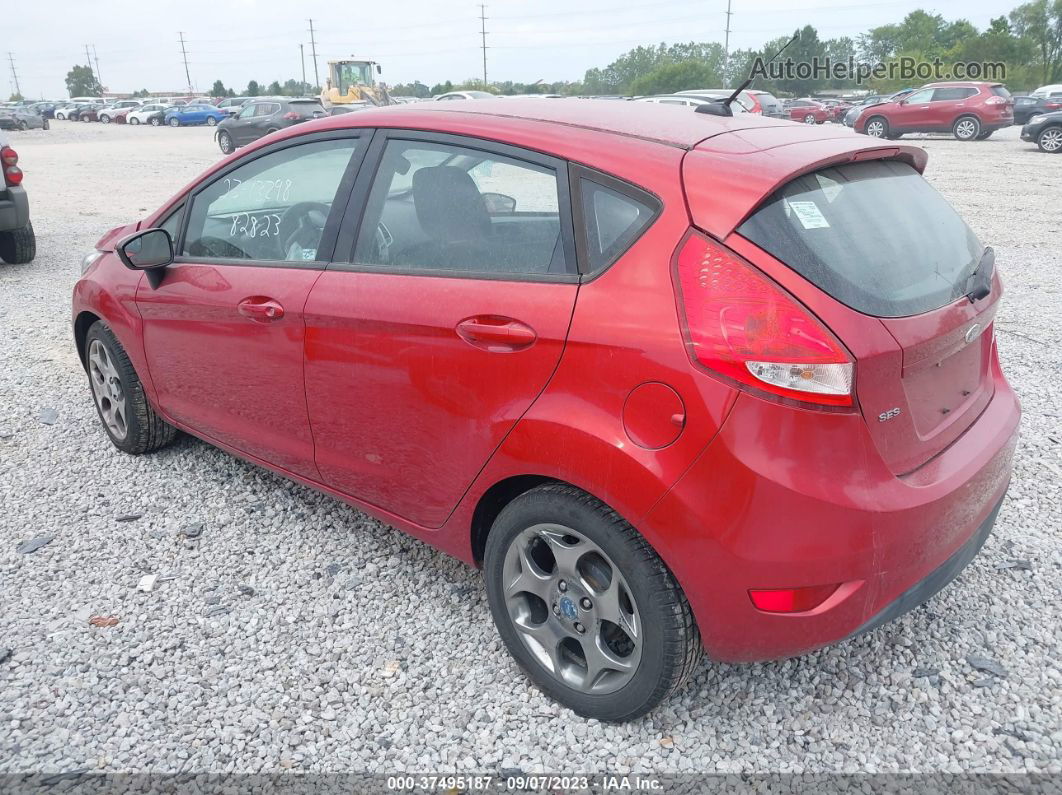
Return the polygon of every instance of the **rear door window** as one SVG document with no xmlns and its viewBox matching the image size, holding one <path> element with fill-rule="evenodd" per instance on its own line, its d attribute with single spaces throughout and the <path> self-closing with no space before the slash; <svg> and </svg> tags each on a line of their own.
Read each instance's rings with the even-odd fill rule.
<svg viewBox="0 0 1062 795">
<path fill-rule="evenodd" d="M 968 87 L 947 87 L 945 88 L 936 88 L 933 94 L 933 101 L 952 101 L 965 99 L 978 93 L 976 88 Z"/>
<path fill-rule="evenodd" d="M 895 161 L 871 161 L 828 168 L 797 178 L 773 194 L 737 231 L 845 305 L 865 314 L 883 317 L 897 317 L 919 314 L 940 308 L 965 295 L 967 282 L 978 266 L 985 248 L 955 210 L 909 165 Z"/>
</svg>

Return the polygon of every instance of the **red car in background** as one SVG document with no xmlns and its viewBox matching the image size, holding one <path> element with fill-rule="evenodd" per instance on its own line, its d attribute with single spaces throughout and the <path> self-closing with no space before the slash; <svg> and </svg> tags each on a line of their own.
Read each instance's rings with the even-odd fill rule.
<svg viewBox="0 0 1062 795">
<path fill-rule="evenodd" d="M 810 99 L 795 99 L 789 101 L 786 111 L 788 119 L 809 124 L 823 124 L 831 118 L 829 109 L 821 103 Z"/>
<path fill-rule="evenodd" d="M 943 82 L 929 84 L 895 101 L 875 106 L 861 114 L 854 124 L 855 131 L 875 137 L 895 139 L 906 133 L 919 132 L 951 132 L 956 139 L 964 141 L 985 140 L 996 130 L 1011 126 L 1014 121 L 1014 99 L 1003 84 L 983 82 Z"/>
<path fill-rule="evenodd" d="M 970 563 L 991 531 L 1009 482 L 1021 408 L 999 365 L 993 324 L 1002 290 L 991 252 L 923 177 L 925 151 L 758 118 L 713 116 L 655 104 L 507 99 L 397 106 L 311 121 L 267 136 L 219 162 L 145 219 L 109 231 L 86 258 L 73 295 L 73 332 L 102 428 L 118 449 L 136 455 L 165 447 L 179 430 L 352 504 L 483 570 L 490 610 L 509 652 L 544 691 L 582 715 L 625 721 L 645 713 L 684 683 L 705 650 L 713 661 L 750 661 L 793 655 L 873 629 L 931 597 Z"/>
</svg>

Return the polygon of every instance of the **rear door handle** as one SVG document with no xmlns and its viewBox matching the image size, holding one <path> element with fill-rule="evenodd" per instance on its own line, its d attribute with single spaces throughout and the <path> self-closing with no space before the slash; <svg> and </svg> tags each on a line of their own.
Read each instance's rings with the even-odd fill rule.
<svg viewBox="0 0 1062 795">
<path fill-rule="evenodd" d="M 279 320 L 284 316 L 284 308 L 279 302 L 266 297 L 256 296 L 245 299 L 238 304 L 237 309 L 241 315 L 255 322 L 267 323 Z"/>
<path fill-rule="evenodd" d="M 479 315 L 461 320 L 454 328 L 460 337 L 471 344 L 489 351 L 512 351 L 528 347 L 536 341 L 537 335 L 531 327 L 517 320 L 503 316 L 489 315 Z"/>
</svg>

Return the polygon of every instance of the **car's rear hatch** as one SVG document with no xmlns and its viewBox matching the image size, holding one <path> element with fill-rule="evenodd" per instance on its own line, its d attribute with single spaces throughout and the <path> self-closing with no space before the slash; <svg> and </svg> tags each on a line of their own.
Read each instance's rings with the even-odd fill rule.
<svg viewBox="0 0 1062 795">
<path fill-rule="evenodd" d="M 779 280 L 826 322 L 856 358 L 854 395 L 882 460 L 897 476 L 912 471 L 945 449 L 975 421 L 992 397 L 992 323 L 1001 289 L 990 250 L 986 250 L 950 205 L 918 174 L 919 161 L 896 159 L 897 150 L 867 149 L 815 164 L 816 169 L 783 179 L 729 235 L 721 222 L 716 229 L 754 263 Z M 710 227 L 714 219 L 702 215 L 701 221 Z M 750 167 L 764 156 L 750 157 Z"/>
</svg>

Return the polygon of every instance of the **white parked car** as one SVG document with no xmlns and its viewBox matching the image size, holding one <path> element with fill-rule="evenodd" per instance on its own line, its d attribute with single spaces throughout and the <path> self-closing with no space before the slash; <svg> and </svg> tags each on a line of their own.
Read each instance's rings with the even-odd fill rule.
<svg viewBox="0 0 1062 795">
<path fill-rule="evenodd" d="M 132 125 L 147 124 L 153 124 L 157 126 L 161 124 L 163 120 L 165 111 L 172 105 L 166 104 L 155 103 L 141 106 L 136 109 L 129 112 L 127 116 L 127 123 Z"/>
<path fill-rule="evenodd" d="M 684 95 L 665 95 L 641 97 L 634 101 L 660 104 L 677 105 L 691 107 L 717 102 L 730 94 L 720 94 Z M 736 114 L 749 112 L 741 103 L 740 98 L 730 105 L 732 113 Z"/>
<path fill-rule="evenodd" d="M 434 101 L 470 100 L 479 99 L 489 99 L 496 98 L 496 95 L 489 92 L 476 90 L 468 91 L 456 91 L 443 94 L 434 97 Z"/>
<path fill-rule="evenodd" d="M 139 108 L 142 104 L 142 100 L 122 100 L 113 102 L 100 109 L 98 116 L 98 120 L 102 123 L 109 123 L 113 121 L 115 112 L 127 108 Z"/>
<path fill-rule="evenodd" d="M 1062 84 L 1053 84 L 1043 86 L 1035 90 L 1031 95 L 1038 98 L 1045 98 L 1049 97 L 1062 96 Z"/>
</svg>

